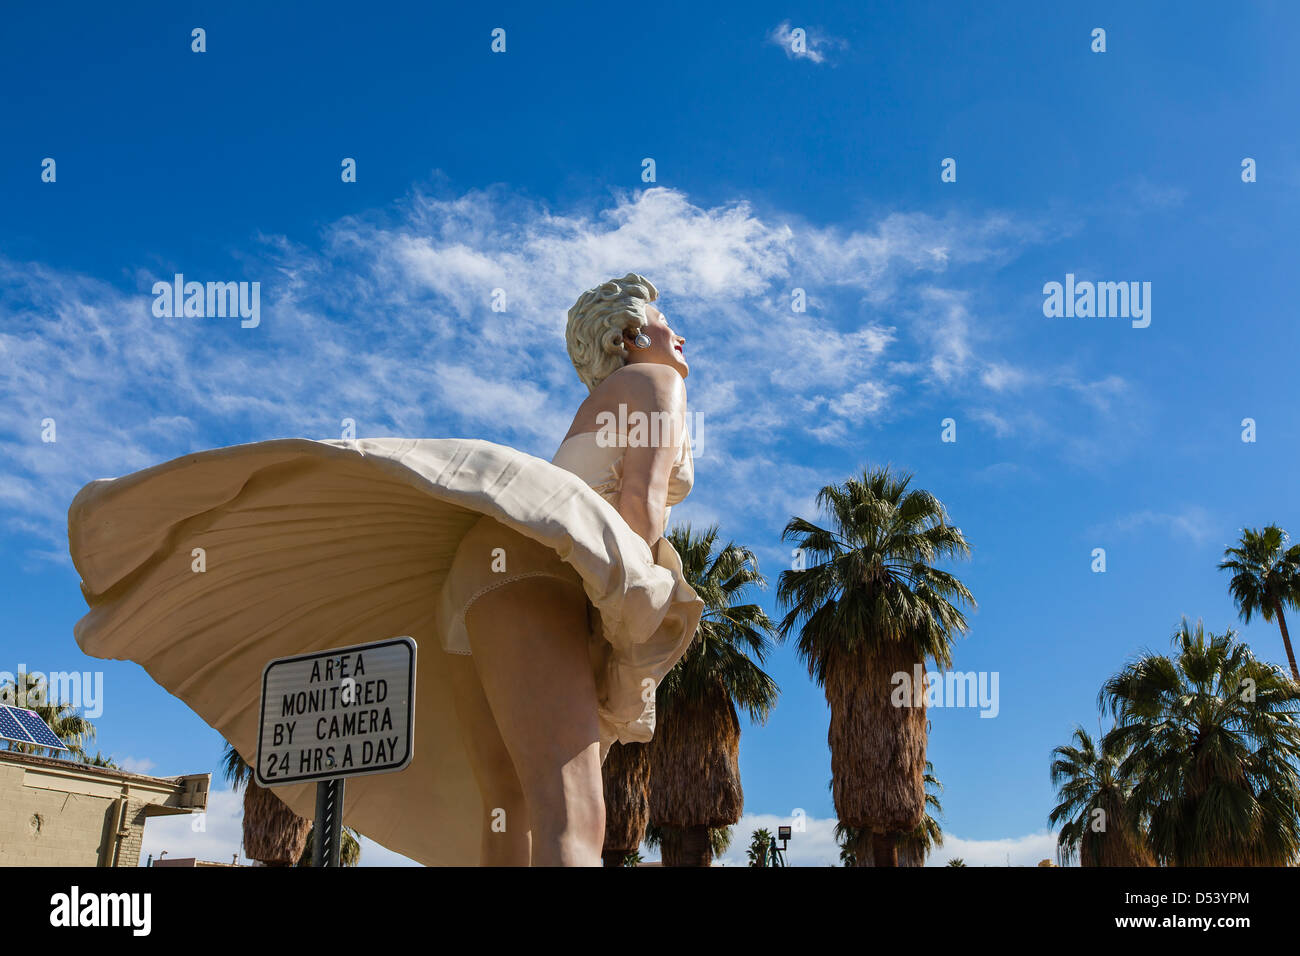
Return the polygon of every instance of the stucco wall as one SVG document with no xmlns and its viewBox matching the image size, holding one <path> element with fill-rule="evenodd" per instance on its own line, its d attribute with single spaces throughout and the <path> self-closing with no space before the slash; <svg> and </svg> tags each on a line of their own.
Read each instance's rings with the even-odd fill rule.
<svg viewBox="0 0 1300 956">
<path fill-rule="evenodd" d="M 184 795 L 184 781 L 150 778 L 137 775 L 92 775 L 80 772 L 74 765 L 29 761 L 27 766 L 6 754 L 0 761 L 0 866 L 138 866 L 145 827 L 150 813 L 196 812 L 206 807 L 206 774 L 199 779 L 204 793 L 192 797 Z M 114 850 L 120 820 L 122 835 Z M 122 820 L 123 801 L 127 810 Z"/>
</svg>

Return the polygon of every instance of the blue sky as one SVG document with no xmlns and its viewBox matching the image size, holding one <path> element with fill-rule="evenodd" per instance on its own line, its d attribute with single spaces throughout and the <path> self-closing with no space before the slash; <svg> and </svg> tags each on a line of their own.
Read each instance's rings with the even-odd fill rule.
<svg viewBox="0 0 1300 956">
<path fill-rule="evenodd" d="M 812 515 L 816 490 L 868 463 L 902 467 L 943 500 L 975 548 L 960 573 L 980 603 L 953 666 L 999 674 L 1000 714 L 934 709 L 929 754 L 944 785 L 945 860 L 1034 862 L 1050 854 L 1048 756 L 1078 721 L 1095 730 L 1098 686 L 1140 648 L 1164 649 L 1181 615 L 1202 616 L 1212 631 L 1239 625 L 1216 560 L 1241 527 L 1276 523 L 1300 532 L 1294 485 L 1300 427 L 1294 398 L 1297 145 L 1293 41 L 1300 16 L 1291 4 L 823 4 L 812 7 L 666 3 L 614 18 L 596 4 L 482 6 L 470 13 L 418 4 L 133 4 L 11 8 L 0 41 L 0 543 L 0 670 L 101 670 L 106 691 L 98 746 L 141 769 L 167 775 L 215 768 L 219 737 L 133 664 L 87 659 L 71 637 L 84 606 L 66 550 L 66 507 L 79 486 L 199 449 L 289 435 L 337 438 L 342 418 L 355 418 L 358 436 L 483 437 L 550 458 L 584 392 L 563 352 L 564 313 L 583 289 L 632 270 L 652 278 L 691 361 L 690 405 L 704 420 L 695 491 L 672 518 L 707 524 L 754 550 L 772 583 L 791 558 L 779 532 L 792 514 Z M 826 703 L 788 647 L 769 659 L 783 696 L 766 727 L 745 727 L 741 750 L 747 815 L 738 838 L 801 807 L 814 822 L 793 858 L 810 864 L 832 860 Z M 261 321 L 154 318 L 150 287 L 179 271 L 196 280 L 261 282 Z M 1151 320 L 1045 317 L 1043 285 L 1081 280 L 1151 282 Z M 220 797 L 205 842 L 172 820 L 150 824 L 153 841 L 225 859 L 238 847 L 234 800 Z M 1284 661 L 1276 626 L 1258 621 L 1240 630 L 1262 657 Z M 207 53 L 190 52 L 191 28 L 207 30 Z M 808 53 L 790 52 L 791 29 L 807 31 Z M 358 182 L 341 182 L 342 158 L 357 159 Z M 493 28 L 506 29 L 506 53 L 490 52 Z M 792 289 L 807 290 L 807 312 L 791 311 Z M 490 310 L 495 287 L 508 291 L 507 312 Z M 956 420 L 957 442 L 941 442 L 942 419 Z M 946 157 L 957 160 L 957 182 L 940 182 Z M 1240 440 L 1245 417 L 1257 420 L 1257 442 Z M 40 441 L 44 418 L 56 420 L 57 442 Z M 40 181 L 44 158 L 56 159 L 57 181 Z M 1096 547 L 1106 548 L 1107 573 L 1091 572 Z M 1258 181 L 1242 182 L 1243 158 L 1256 160 Z M 1106 53 L 1091 52 L 1095 27 L 1106 29 Z M 655 159 L 656 182 L 641 181 L 644 158 Z"/>
</svg>

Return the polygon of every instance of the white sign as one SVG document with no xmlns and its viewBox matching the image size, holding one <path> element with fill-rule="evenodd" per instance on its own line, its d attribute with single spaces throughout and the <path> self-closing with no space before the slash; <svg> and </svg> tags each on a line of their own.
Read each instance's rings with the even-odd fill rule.
<svg viewBox="0 0 1300 956">
<path fill-rule="evenodd" d="M 416 643 L 408 636 L 275 660 L 267 664 L 263 675 L 259 737 L 255 773 L 258 784 L 265 786 L 400 771 L 412 760 L 415 689 Z"/>
</svg>

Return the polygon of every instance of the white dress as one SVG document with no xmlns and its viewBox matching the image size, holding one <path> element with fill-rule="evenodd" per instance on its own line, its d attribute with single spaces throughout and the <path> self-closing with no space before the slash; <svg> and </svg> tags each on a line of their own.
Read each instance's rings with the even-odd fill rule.
<svg viewBox="0 0 1300 956">
<path fill-rule="evenodd" d="M 483 820 L 481 798 L 462 744 L 444 654 L 469 651 L 455 632 L 467 587 L 453 567 L 462 540 L 485 516 L 528 539 L 558 573 L 579 581 L 588 599 L 603 760 L 613 742 L 645 742 L 654 734 L 654 703 L 643 701 L 643 680 L 658 682 L 682 656 L 694 635 L 704 604 L 683 576 L 680 558 L 663 537 L 652 550 L 615 510 L 624 453 L 587 432 L 565 440 L 551 463 L 501 444 L 467 439 L 276 440 L 204 451 L 119 478 L 94 481 L 79 492 L 69 511 L 69 546 L 90 609 L 73 630 L 81 649 L 93 657 L 133 660 L 228 740 L 250 765 L 255 762 L 262 669 L 271 659 L 407 635 L 418 643 L 414 759 L 402 772 L 352 778 L 347 786 L 344 822 L 388 848 L 429 865 L 472 865 L 478 863 Z M 689 437 L 684 437 L 670 480 L 669 506 L 685 498 L 694 479 Z M 278 796 L 302 817 L 314 815 L 315 785 L 304 783 L 274 788 Z M 193 570 L 200 552 L 206 570 Z"/>
</svg>

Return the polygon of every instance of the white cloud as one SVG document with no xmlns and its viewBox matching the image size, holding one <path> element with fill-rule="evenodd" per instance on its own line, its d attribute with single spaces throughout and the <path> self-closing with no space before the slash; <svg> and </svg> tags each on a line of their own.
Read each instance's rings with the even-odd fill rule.
<svg viewBox="0 0 1300 956">
<path fill-rule="evenodd" d="M 797 362 L 772 363 L 770 377 L 773 384 L 798 391 L 814 386 L 821 388 L 850 387 L 862 373 L 869 370 L 894 340 L 893 330 L 873 325 L 848 332 L 840 332 L 827 320 L 777 314 L 768 321 L 767 339 L 786 355 L 799 357 Z"/>
<path fill-rule="evenodd" d="M 927 866 L 945 866 L 950 859 L 961 857 L 968 866 L 1006 866 L 1009 857 L 1011 866 L 1035 866 L 1043 859 L 1055 859 L 1055 835 L 1046 831 L 1024 836 L 990 840 L 972 840 L 945 833 L 943 846 L 935 850 L 927 861 Z M 839 847 L 834 837 L 835 818 L 806 818 L 804 832 L 794 833 L 787 846 L 786 860 L 788 866 L 840 866 Z M 713 865 L 748 866 L 747 850 L 754 830 L 763 828 L 775 835 L 780 825 L 791 825 L 791 817 L 766 814 L 745 814 L 734 828 L 731 848 Z M 643 847 L 641 851 L 645 859 L 658 859 L 658 854 Z"/>
<path fill-rule="evenodd" d="M 943 847 L 936 851 L 926 863 L 932 866 L 946 866 L 948 861 L 955 858 L 961 858 L 967 866 L 1037 866 L 1040 861 L 1047 859 L 1056 862 L 1056 835 L 1050 832 L 1044 831 L 1024 836 L 991 840 L 969 840 L 945 833 Z"/>
<path fill-rule="evenodd" d="M 1066 378 L 1060 383 L 1075 392 L 1085 402 L 1101 412 L 1109 412 L 1115 403 L 1124 397 L 1129 391 L 1128 383 L 1121 376 L 1111 375 L 1102 379 L 1089 382 Z"/>
<path fill-rule="evenodd" d="M 1181 207 L 1188 194 L 1186 189 L 1166 182 L 1156 183 L 1140 175 L 1135 178 L 1120 184 L 1111 190 L 1112 199 L 1109 205 L 1117 211 L 1130 216 L 1137 216 L 1153 210 L 1160 211 L 1167 211 Z"/>
<path fill-rule="evenodd" d="M 783 48 L 788 59 L 802 59 L 818 64 L 827 63 L 827 51 L 848 48 L 848 41 L 832 36 L 818 27 L 792 27 L 791 22 L 787 19 L 775 27 L 768 33 L 768 42 Z M 804 34 L 802 43 L 796 44 L 794 31 L 801 28 Z"/>
<path fill-rule="evenodd" d="M 549 458 L 584 394 L 562 346 L 565 314 L 580 291 L 634 268 L 660 285 L 664 313 L 687 336 L 692 410 L 705 416 L 708 480 L 701 480 L 679 517 L 705 513 L 725 522 L 784 524 L 790 502 L 806 498 L 802 445 L 809 436 L 862 453 L 866 426 L 890 416 L 893 397 L 926 382 L 934 389 L 982 390 L 992 401 L 1016 377 L 1009 364 L 979 354 L 988 346 L 973 296 L 955 273 L 975 264 L 985 271 L 1044 237 L 1040 229 L 994 214 L 979 218 L 892 213 L 855 231 L 807 224 L 793 214 L 759 214 L 745 201 L 700 208 L 678 190 L 657 187 L 615 196 L 606 210 L 564 214 L 497 187 L 442 199 L 417 190 L 393 208 L 337 220 L 312 245 L 272 235 L 241 255 L 243 275 L 196 275 L 177 262 L 136 274 L 136 290 L 34 264 L 0 259 L 0 506 L 11 529 L 37 537 L 28 554 L 63 555 L 67 504 L 81 485 L 95 478 L 124 474 L 193 450 L 289 435 L 338 437 L 343 418 L 356 419 L 358 436 L 482 437 Z M 153 318 L 149 288 L 176 270 L 196 279 L 262 281 L 262 322 L 257 329 L 241 329 L 237 320 Z M 1105 381 L 1074 386 L 1071 395 L 1096 407 L 1114 399 L 1118 389 Z M 808 290 L 808 311 L 796 314 L 789 305 L 793 288 Z M 57 443 L 41 442 L 41 422 L 56 421 Z M 492 311 L 494 289 L 505 290 L 506 311 Z"/>
<path fill-rule="evenodd" d="M 164 851 L 170 858 L 194 858 L 211 862 L 230 862 L 251 863 L 242 853 L 242 793 L 229 790 L 209 790 L 207 812 L 200 814 L 186 814 L 150 818 L 145 826 L 141 852 L 141 865 L 146 864 L 150 856 L 157 860 Z"/>
<path fill-rule="evenodd" d="M 976 480 L 1002 484 L 1017 478 L 1032 477 L 1032 472 L 1023 466 L 1013 462 L 1003 461 L 986 466 L 973 473 L 972 477 Z"/>
<path fill-rule="evenodd" d="M 243 791 L 211 790 L 208 796 L 208 806 L 205 813 L 155 817 L 147 822 L 142 842 L 141 865 L 146 863 L 151 854 L 156 860 L 164 850 L 169 858 L 193 858 L 210 862 L 252 864 L 242 851 Z M 360 866 L 416 866 L 415 862 L 383 847 L 363 836 Z"/>
<path fill-rule="evenodd" d="M 830 410 L 852 422 L 860 422 L 877 414 L 885 405 L 892 389 L 872 381 L 867 381 L 859 384 L 846 393 L 843 393 L 830 402 Z"/>
<path fill-rule="evenodd" d="M 932 378 L 945 385 L 962 376 L 968 371 L 972 357 L 971 334 L 974 319 L 967 306 L 965 293 L 931 287 L 922 289 L 920 301 L 922 309 L 917 315 L 917 324 L 923 335 L 935 344 L 929 363 L 929 371 Z"/>
<path fill-rule="evenodd" d="M 834 838 L 835 819 L 808 818 L 804 821 L 805 831 L 793 834 L 784 853 L 788 866 L 839 866 L 839 848 Z M 775 836 L 779 826 L 792 824 L 791 817 L 768 814 L 747 814 L 732 828 L 732 843 L 728 851 L 715 861 L 713 865 L 736 866 L 748 866 L 747 852 L 753 832 L 758 829 L 766 829 Z M 648 859 L 658 859 L 657 853 L 648 853 L 644 848 L 641 855 Z"/>
<path fill-rule="evenodd" d="M 970 418 L 987 426 L 991 429 L 996 437 L 1002 438 L 1014 433 L 1016 429 L 1007 419 L 990 409 L 984 408 L 977 408 L 967 413 Z"/>
<path fill-rule="evenodd" d="M 1174 536 L 1184 537 L 1199 545 L 1209 540 L 1215 533 L 1215 525 L 1213 517 L 1204 507 L 1193 505 L 1174 512 L 1143 510 L 1123 515 L 1091 532 L 1095 535 L 1111 532 L 1130 533 L 1155 528 Z"/>
<path fill-rule="evenodd" d="M 373 866 L 380 867 L 402 866 L 409 867 L 422 866 L 419 863 L 386 848 L 363 836 L 360 841 L 362 850 L 359 865 L 365 867 Z"/>
<path fill-rule="evenodd" d="M 242 793 L 224 790 L 210 792 L 208 809 L 200 824 L 198 816 L 187 815 L 151 818 L 146 827 L 141 856 L 142 865 L 151 853 L 155 858 L 165 849 L 169 858 L 190 857 L 217 862 L 250 862 L 242 853 Z M 1012 866 L 1033 866 L 1045 858 L 1055 859 L 1055 835 L 1045 832 L 1025 836 L 993 840 L 968 840 L 946 833 L 943 847 L 935 851 L 926 865 L 945 865 L 952 857 L 962 857 L 968 866 L 1006 866 L 1008 854 Z M 834 838 L 834 818 L 807 818 L 805 831 L 793 835 L 785 855 L 789 866 L 839 866 L 839 848 Z M 748 866 L 746 852 L 753 831 L 764 827 L 774 834 L 779 826 L 791 824 L 791 817 L 768 814 L 745 814 L 734 828 L 731 848 L 713 865 Z M 361 866 L 414 866 L 418 864 L 363 837 Z M 659 860 L 659 853 L 642 846 L 643 859 Z"/>
<path fill-rule="evenodd" d="M 1001 392 L 1007 390 L 1017 390 L 1023 387 L 1031 380 L 1031 376 L 1025 371 L 1004 363 L 991 363 L 983 371 L 980 377 L 981 383 L 994 392 Z"/>
<path fill-rule="evenodd" d="M 115 762 L 124 770 L 129 772 L 147 775 L 152 773 L 157 765 L 153 760 L 146 758 L 138 758 L 127 756 L 120 758 L 115 758 Z"/>
</svg>

